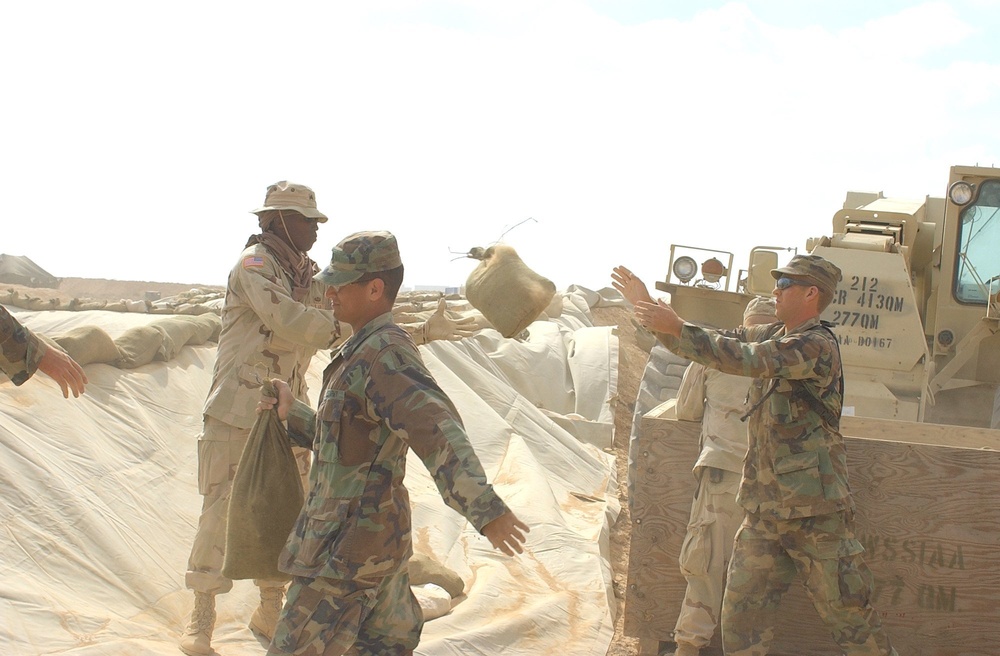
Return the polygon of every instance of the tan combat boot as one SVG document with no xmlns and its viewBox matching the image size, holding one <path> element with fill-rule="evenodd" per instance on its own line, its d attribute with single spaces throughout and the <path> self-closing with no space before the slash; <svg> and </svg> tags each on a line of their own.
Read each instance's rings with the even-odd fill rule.
<svg viewBox="0 0 1000 656">
<path fill-rule="evenodd" d="M 260 587 L 260 603 L 257 609 L 253 612 L 249 624 L 250 629 L 262 635 L 269 640 L 273 638 L 278 618 L 284 602 L 284 587 Z"/>
<path fill-rule="evenodd" d="M 215 595 L 195 591 L 195 603 L 189 624 L 181 637 L 179 646 L 181 651 L 190 656 L 206 656 L 212 654 L 211 639 L 216 619 L 215 604 Z"/>
</svg>

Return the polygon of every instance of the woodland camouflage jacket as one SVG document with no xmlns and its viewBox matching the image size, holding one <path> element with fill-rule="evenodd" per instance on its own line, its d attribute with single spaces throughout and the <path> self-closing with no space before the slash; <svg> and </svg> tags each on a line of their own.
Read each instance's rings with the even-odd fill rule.
<svg viewBox="0 0 1000 656">
<path fill-rule="evenodd" d="M 4 307 L 0 305 L 0 368 L 11 380 L 16 385 L 21 385 L 33 375 L 37 369 L 39 361 L 47 348 L 42 341 L 29 330 L 20 324 Z"/>
<path fill-rule="evenodd" d="M 382 577 L 395 572 L 411 555 L 411 525 L 409 495 L 403 483 L 408 449 L 412 448 L 430 473 L 445 503 L 468 519 L 478 531 L 508 510 L 505 504 L 493 490 L 468 439 L 458 411 L 428 371 L 407 332 L 393 323 L 389 312 L 374 319 L 344 343 L 326 370 L 318 413 L 296 401 L 288 417 L 289 436 L 300 445 L 313 447 L 315 455 L 306 502 L 279 562 L 282 571 L 295 576 L 349 580 Z"/>
<path fill-rule="evenodd" d="M 749 417 L 749 448 L 744 464 L 743 479 L 737 500 L 746 510 L 771 516 L 777 519 L 791 519 L 831 513 L 854 507 L 848 481 L 845 445 L 839 427 L 843 396 L 842 366 L 837 338 L 816 319 L 810 319 L 788 333 L 781 323 L 726 331 L 705 330 L 685 323 L 680 338 L 664 335 L 657 336 L 674 353 L 724 372 L 753 378 L 749 396 L 749 408 L 760 405 Z"/>
</svg>

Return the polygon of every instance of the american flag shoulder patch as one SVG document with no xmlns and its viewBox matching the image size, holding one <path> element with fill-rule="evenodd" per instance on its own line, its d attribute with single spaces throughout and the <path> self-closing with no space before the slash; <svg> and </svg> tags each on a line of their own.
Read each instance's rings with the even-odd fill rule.
<svg viewBox="0 0 1000 656">
<path fill-rule="evenodd" d="M 247 256 L 243 261 L 243 268 L 255 268 L 264 266 L 264 258 L 260 256 Z"/>
</svg>

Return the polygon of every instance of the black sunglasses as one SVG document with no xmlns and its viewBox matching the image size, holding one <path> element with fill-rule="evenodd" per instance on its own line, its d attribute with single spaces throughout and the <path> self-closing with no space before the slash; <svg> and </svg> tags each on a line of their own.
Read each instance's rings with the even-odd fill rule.
<svg viewBox="0 0 1000 656">
<path fill-rule="evenodd" d="M 815 283 L 805 280 L 800 280 L 787 277 L 781 277 L 775 281 L 775 288 L 781 290 L 786 289 L 794 285 L 809 287 L 815 286 Z"/>
</svg>

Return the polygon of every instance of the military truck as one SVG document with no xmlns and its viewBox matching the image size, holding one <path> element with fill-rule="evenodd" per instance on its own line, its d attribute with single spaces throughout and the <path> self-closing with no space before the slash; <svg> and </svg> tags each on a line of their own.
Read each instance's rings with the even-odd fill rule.
<svg viewBox="0 0 1000 656">
<path fill-rule="evenodd" d="M 1000 394 L 1000 168 L 953 166 L 945 196 L 911 200 L 888 198 L 881 193 L 848 192 L 843 208 L 834 213 L 831 235 L 808 240 L 803 251 L 821 255 L 840 266 L 844 279 L 823 318 L 835 324 L 845 367 L 845 403 L 841 429 L 847 441 L 852 490 L 858 508 L 857 528 L 875 577 L 875 603 L 900 653 L 928 656 L 992 653 L 1000 642 L 1000 563 L 995 526 L 1000 523 Z M 676 420 L 671 401 L 642 409 L 637 401 L 630 474 L 632 532 L 624 632 L 640 639 L 640 654 L 657 654 L 670 639 L 686 584 L 677 564 L 689 514 L 695 479 L 688 474 L 697 456 L 700 424 Z M 655 283 L 683 318 L 723 329 L 741 324 L 743 308 L 754 295 L 770 295 L 781 253 L 799 253 L 798 247 L 757 246 L 749 253 L 747 269 L 734 270 L 732 253 L 678 245 L 671 247 L 667 280 Z M 785 599 L 773 653 L 839 654 L 801 589 L 793 588 Z M 655 362 L 671 356 L 658 345 L 651 353 L 646 375 L 678 368 L 678 363 Z"/>
<path fill-rule="evenodd" d="M 1000 168 L 953 166 L 946 196 L 910 200 L 885 197 L 882 193 L 848 192 L 843 208 L 834 213 L 831 235 L 807 240 L 805 251 L 820 255 L 840 266 L 844 276 L 833 302 L 822 317 L 836 325 L 845 367 L 845 415 L 995 428 L 1000 427 L 1000 232 Z M 684 318 L 722 327 L 739 325 L 742 309 L 753 294 L 769 296 L 774 286 L 769 271 L 778 266 L 779 252 L 798 249 L 761 246 L 750 251 L 748 269 L 731 276 L 733 254 L 715 251 L 699 266 L 691 253 L 708 250 L 674 245 L 666 281 L 656 283 L 656 288 L 670 293 L 672 304 Z"/>
</svg>

